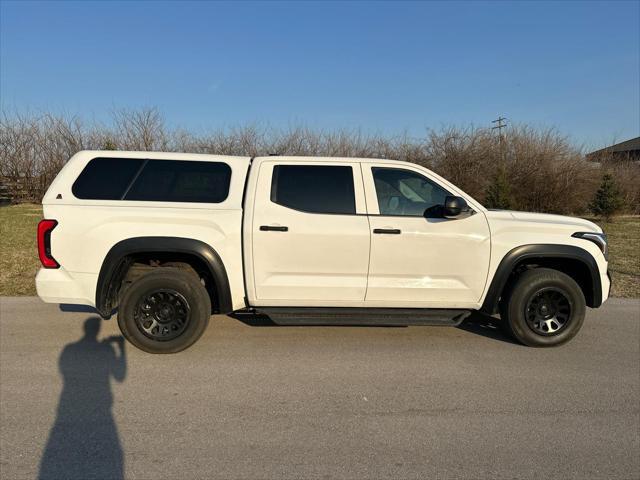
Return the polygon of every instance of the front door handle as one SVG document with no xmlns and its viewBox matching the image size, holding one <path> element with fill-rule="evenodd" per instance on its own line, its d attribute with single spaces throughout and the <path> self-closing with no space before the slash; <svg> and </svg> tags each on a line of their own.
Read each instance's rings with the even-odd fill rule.
<svg viewBox="0 0 640 480">
<path fill-rule="evenodd" d="M 401 230 L 399 229 L 375 228 L 373 231 L 374 234 L 401 234 Z"/>
<path fill-rule="evenodd" d="M 271 231 L 286 232 L 288 231 L 288 227 L 284 226 L 275 226 L 263 225 L 261 226 L 260 227 L 260 231 Z"/>
</svg>

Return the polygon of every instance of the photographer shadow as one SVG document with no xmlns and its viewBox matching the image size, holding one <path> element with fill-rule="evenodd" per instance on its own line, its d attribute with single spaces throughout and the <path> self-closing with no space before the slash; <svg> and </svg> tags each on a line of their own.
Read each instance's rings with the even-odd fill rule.
<svg viewBox="0 0 640 480">
<path fill-rule="evenodd" d="M 84 336 L 79 340 L 65 346 L 59 358 L 59 369 L 64 383 L 58 406 L 56 419 L 50 433 L 40 464 L 39 479 L 124 479 L 124 464 L 123 453 L 112 411 L 113 397 L 111 390 L 111 377 L 120 383 L 126 378 L 126 357 L 123 337 L 117 336 L 98 341 L 101 320 L 97 317 L 89 317 L 84 324 Z"/>
</svg>

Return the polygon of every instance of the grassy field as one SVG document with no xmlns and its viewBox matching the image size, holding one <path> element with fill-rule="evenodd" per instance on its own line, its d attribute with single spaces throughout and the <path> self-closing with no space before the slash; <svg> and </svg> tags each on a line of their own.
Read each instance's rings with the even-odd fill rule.
<svg viewBox="0 0 640 480">
<path fill-rule="evenodd" d="M 36 225 L 42 217 L 40 205 L 18 205 L 0 208 L 0 296 L 35 295 L 34 277 L 39 267 L 36 242 Z M 610 266 L 614 279 L 612 296 L 623 297 L 640 297 L 640 217 L 621 217 L 610 223 L 600 223 L 608 236 L 610 244 Z"/>
<path fill-rule="evenodd" d="M 0 296 L 36 295 L 34 280 L 37 271 L 40 265 L 37 250 L 36 230 L 37 224 L 42 217 L 42 210 L 40 205 L 23 204 L 14 206 L 0 207 Z"/>
<path fill-rule="evenodd" d="M 606 223 L 591 219 L 600 225 L 607 235 L 610 249 L 609 267 L 613 277 L 612 296 L 640 298 L 640 217 L 621 217 L 612 222 Z"/>
</svg>

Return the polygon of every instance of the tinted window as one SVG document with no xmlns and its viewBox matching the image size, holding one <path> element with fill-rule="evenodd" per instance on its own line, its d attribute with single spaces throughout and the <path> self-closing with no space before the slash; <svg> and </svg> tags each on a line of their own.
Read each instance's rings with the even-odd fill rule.
<svg viewBox="0 0 640 480">
<path fill-rule="evenodd" d="M 89 162 L 73 184 L 72 191 L 75 197 L 82 199 L 119 200 L 125 192 L 131 181 L 145 160 L 140 159 L 118 158 L 95 158 Z"/>
<path fill-rule="evenodd" d="M 272 181 L 271 200 L 276 203 L 294 209 L 314 213 L 355 214 L 355 196 L 354 191 L 353 168 L 346 166 L 319 166 L 297 165 L 279 165 L 274 167 Z"/>
<path fill-rule="evenodd" d="M 217 162 L 158 160 L 149 160 L 125 196 L 125 200 L 218 203 L 223 201 L 228 197 L 231 175 L 231 169 L 228 164 Z"/>
<path fill-rule="evenodd" d="M 426 209 L 433 209 L 444 205 L 445 197 L 451 194 L 435 183 L 423 176 L 410 170 L 372 167 L 380 214 L 385 215 L 416 216 L 423 216 Z"/>
</svg>

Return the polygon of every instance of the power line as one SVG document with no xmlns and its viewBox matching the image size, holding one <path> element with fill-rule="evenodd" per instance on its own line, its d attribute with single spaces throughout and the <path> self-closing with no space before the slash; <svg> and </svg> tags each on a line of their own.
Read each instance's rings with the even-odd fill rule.
<svg viewBox="0 0 640 480">
<path fill-rule="evenodd" d="M 499 116 L 498 119 L 492 121 L 491 123 L 496 124 L 498 125 L 492 127 L 492 130 L 498 130 L 498 133 L 500 141 L 502 141 L 502 129 L 507 127 L 507 122 L 505 121 L 509 120 L 505 117 Z"/>
</svg>

